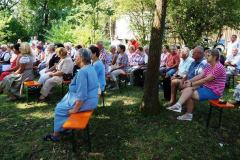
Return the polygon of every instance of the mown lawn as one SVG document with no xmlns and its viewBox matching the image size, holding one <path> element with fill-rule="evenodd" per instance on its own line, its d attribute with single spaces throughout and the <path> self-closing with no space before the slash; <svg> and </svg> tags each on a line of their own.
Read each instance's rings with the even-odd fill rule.
<svg viewBox="0 0 240 160">
<path fill-rule="evenodd" d="M 81 141 L 82 134 L 78 135 L 78 140 L 81 147 L 79 147 L 76 154 L 72 153 L 70 140 L 69 137 L 63 137 L 62 141 L 58 143 L 44 142 L 41 137 L 52 131 L 53 123 L 53 114 L 55 105 L 61 98 L 61 92 L 57 88 L 54 94 L 47 103 L 39 103 L 33 98 L 29 105 L 24 100 L 16 102 L 6 102 L 6 96 L 0 94 L 0 159 L 36 159 L 40 160 L 57 159 L 65 160 L 78 159 L 86 159 L 133 160 L 137 159 L 142 160 L 154 159 L 158 160 L 167 159 L 240 159 L 240 109 L 230 110 L 225 110 L 223 114 L 223 121 L 221 129 L 216 129 L 218 117 L 218 112 L 214 112 L 211 126 L 207 131 L 205 127 L 208 110 L 208 103 L 197 103 L 197 107 L 194 113 L 194 118 L 192 122 L 183 122 L 175 120 L 178 114 L 162 109 L 160 115 L 156 116 L 145 116 L 139 112 L 139 106 L 142 95 L 142 89 L 135 87 L 128 87 L 118 91 L 106 93 L 106 108 L 100 106 L 95 112 L 90 122 L 90 129 L 92 140 L 92 153 L 87 155 L 85 146 Z M 231 97 L 233 90 L 226 90 L 225 98 Z M 160 99 L 164 98 L 160 94 Z"/>
</svg>

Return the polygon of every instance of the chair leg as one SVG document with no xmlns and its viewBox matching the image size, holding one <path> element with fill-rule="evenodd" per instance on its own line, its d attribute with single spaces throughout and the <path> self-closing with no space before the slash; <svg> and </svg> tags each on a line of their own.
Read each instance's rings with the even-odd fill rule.
<svg viewBox="0 0 240 160">
<path fill-rule="evenodd" d="M 207 119 L 206 128 L 210 127 L 209 126 L 210 121 L 211 117 L 212 109 L 212 105 L 210 105 L 209 111 Z"/>
<path fill-rule="evenodd" d="M 62 97 L 64 94 L 64 84 L 62 82 Z"/>
<path fill-rule="evenodd" d="M 87 136 L 88 148 L 88 152 L 91 152 L 91 142 L 89 130 L 89 123 L 86 128 L 87 132 Z"/>
<path fill-rule="evenodd" d="M 104 108 L 105 106 L 105 100 L 104 102 L 105 98 L 104 100 L 105 96 L 104 98 L 105 94 L 104 96 L 104 90 L 102 93 L 102 103 Z"/>
<path fill-rule="evenodd" d="M 24 86 L 25 88 L 26 94 L 27 104 L 29 101 L 28 88 L 28 87 L 29 86 Z"/>
<path fill-rule="evenodd" d="M 74 130 L 72 130 L 71 134 L 72 132 L 72 150 L 75 154 L 76 150 L 76 147 L 75 134 Z"/>
<path fill-rule="evenodd" d="M 219 111 L 219 129 L 221 127 L 222 115 L 223 111 L 222 107 Z"/>
</svg>

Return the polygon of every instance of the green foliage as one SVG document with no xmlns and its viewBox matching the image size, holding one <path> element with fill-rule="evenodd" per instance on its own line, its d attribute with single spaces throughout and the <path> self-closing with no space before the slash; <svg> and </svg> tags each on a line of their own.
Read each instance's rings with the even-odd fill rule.
<svg viewBox="0 0 240 160">
<path fill-rule="evenodd" d="M 51 29 L 48 31 L 47 32 L 46 37 L 44 37 L 48 40 L 46 41 L 53 42 L 57 42 L 61 43 L 68 42 L 73 42 L 75 40 L 75 36 L 72 33 L 72 28 L 71 24 L 66 23 L 68 22 L 63 21 L 59 21 L 53 24 Z"/>
<path fill-rule="evenodd" d="M 171 28 L 171 32 L 177 32 L 188 47 L 192 47 L 201 42 L 203 37 L 207 37 L 215 33 L 220 31 L 224 26 L 228 26 L 234 28 L 238 28 L 240 21 L 240 14 L 239 10 L 240 6 L 240 1 L 235 0 L 231 1 L 225 0 L 208 0 L 204 1 L 200 0 L 169 0 L 168 16 L 168 20 Z"/>
<path fill-rule="evenodd" d="M 143 45 L 144 45 L 149 41 L 149 37 L 151 30 L 152 23 L 153 17 L 153 12 L 154 8 L 155 0 L 137 0 L 133 1 L 127 0 L 114 0 L 114 5 L 116 8 L 117 14 L 120 15 L 124 14 L 129 16 L 130 17 L 131 25 L 132 30 L 134 31 L 136 36 Z"/>
</svg>

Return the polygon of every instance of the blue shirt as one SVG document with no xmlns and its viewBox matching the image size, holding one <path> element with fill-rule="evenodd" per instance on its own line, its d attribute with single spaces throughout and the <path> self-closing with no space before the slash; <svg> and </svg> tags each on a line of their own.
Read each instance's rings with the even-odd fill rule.
<svg viewBox="0 0 240 160">
<path fill-rule="evenodd" d="M 97 61 L 93 63 L 94 68 L 97 74 L 99 84 L 101 91 L 104 91 L 106 83 L 105 76 L 105 72 L 104 65 L 101 60 L 97 60 Z"/>
<path fill-rule="evenodd" d="M 188 58 L 184 60 L 181 58 L 178 70 L 178 75 L 183 76 L 187 75 L 188 71 L 189 73 L 189 68 L 192 63 L 194 60 L 189 56 Z"/>
<path fill-rule="evenodd" d="M 80 69 L 79 69 L 77 73 L 69 86 L 69 91 L 64 97 L 60 103 L 63 105 L 73 106 L 77 100 L 83 101 L 83 105 L 80 107 L 80 111 L 96 109 L 98 102 L 98 80 L 96 72 L 93 66 L 91 65 L 87 65 Z"/>
<path fill-rule="evenodd" d="M 193 61 L 190 66 L 189 69 L 188 75 L 188 79 L 191 79 L 197 75 L 201 73 L 206 66 L 207 62 L 205 58 L 203 58 L 199 61 Z"/>
</svg>

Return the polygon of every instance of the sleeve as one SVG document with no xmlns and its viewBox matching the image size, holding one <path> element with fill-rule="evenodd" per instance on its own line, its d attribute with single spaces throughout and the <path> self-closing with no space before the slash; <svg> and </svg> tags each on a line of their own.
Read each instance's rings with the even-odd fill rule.
<svg viewBox="0 0 240 160">
<path fill-rule="evenodd" d="M 4 57 L 4 61 L 9 61 L 11 57 L 10 53 L 6 53 Z"/>
<path fill-rule="evenodd" d="M 221 77 L 223 72 L 225 72 L 223 67 L 219 66 L 221 65 L 219 63 L 212 71 L 211 73 L 216 80 L 217 77 Z"/>
<path fill-rule="evenodd" d="M 21 64 L 25 64 L 30 62 L 30 58 L 25 56 L 24 56 L 20 58 L 19 63 Z"/>
<path fill-rule="evenodd" d="M 77 99 L 80 101 L 84 101 L 88 98 L 88 94 L 87 92 L 88 88 L 87 79 L 88 79 L 87 74 L 85 74 L 83 70 L 80 70 L 77 76 L 77 82 L 75 83 L 79 84 L 77 86 Z"/>
</svg>

